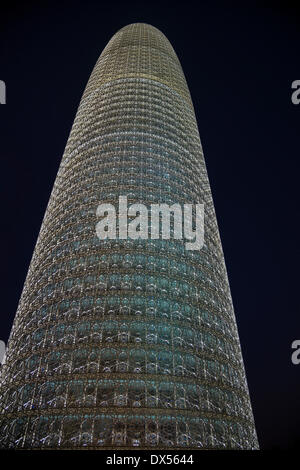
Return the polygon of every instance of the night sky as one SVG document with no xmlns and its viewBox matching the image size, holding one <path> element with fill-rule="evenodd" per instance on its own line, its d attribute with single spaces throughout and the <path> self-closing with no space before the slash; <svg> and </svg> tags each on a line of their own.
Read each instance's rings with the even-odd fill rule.
<svg viewBox="0 0 300 470">
<path fill-rule="evenodd" d="M 300 336 L 299 295 L 299 146 L 300 105 L 293 105 L 291 83 L 300 78 L 300 10 L 286 2 L 281 6 L 273 2 L 266 6 L 259 2 L 220 3 L 212 2 L 156 2 L 79 2 L 22 2 L 0 7 L 0 80 L 6 81 L 7 105 L 0 105 L 1 208 L 2 217 L 1 238 L 1 297 L 0 339 L 7 341 L 43 216 L 80 99 L 93 67 L 106 44 L 117 30 L 132 22 L 146 22 L 160 29 L 172 44 L 182 65 L 193 100 L 206 161 L 225 255 L 259 441 L 262 449 L 290 449 L 300 446 L 300 366 L 291 363 L 291 343 Z"/>
</svg>

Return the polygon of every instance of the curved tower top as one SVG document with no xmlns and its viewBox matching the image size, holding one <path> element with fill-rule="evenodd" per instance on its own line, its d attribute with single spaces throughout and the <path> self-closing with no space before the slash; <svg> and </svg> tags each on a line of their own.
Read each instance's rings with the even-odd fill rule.
<svg viewBox="0 0 300 470">
<path fill-rule="evenodd" d="M 153 80 L 172 89 L 184 98 L 190 105 L 191 101 L 190 95 L 180 63 L 172 46 L 164 34 L 156 28 L 150 25 L 142 23 L 135 23 L 126 26 L 119 30 L 112 38 L 104 49 L 95 67 L 96 76 L 94 82 L 90 81 L 89 85 L 86 89 L 83 98 L 93 91 L 95 86 L 103 85 L 116 80 L 132 78 Z"/>
</svg>

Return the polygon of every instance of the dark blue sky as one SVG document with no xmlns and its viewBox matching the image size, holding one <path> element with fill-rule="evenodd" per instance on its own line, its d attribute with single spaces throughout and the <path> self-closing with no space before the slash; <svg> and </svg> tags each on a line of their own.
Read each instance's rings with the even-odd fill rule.
<svg viewBox="0 0 300 470">
<path fill-rule="evenodd" d="M 147 22 L 159 28 L 170 40 L 181 62 L 193 99 L 214 199 L 227 266 L 260 445 L 264 449 L 300 446 L 300 364 L 296 366 L 291 363 L 291 341 L 300 339 L 299 288 L 299 143 L 300 105 L 296 106 L 291 103 L 291 83 L 300 78 L 300 11 L 290 3 L 266 5 L 261 2 L 196 2 L 147 2 L 74 2 L 10 2 L 8 7 L 1 6 L 0 51 L 0 79 L 7 83 L 7 105 L 0 105 L 1 209 L 3 222 L 1 232 L 2 258 L 1 267 L 2 307 L 0 323 L 0 339 L 7 340 L 48 199 L 81 95 L 97 58 L 113 34 L 122 27 L 133 22 Z"/>
</svg>

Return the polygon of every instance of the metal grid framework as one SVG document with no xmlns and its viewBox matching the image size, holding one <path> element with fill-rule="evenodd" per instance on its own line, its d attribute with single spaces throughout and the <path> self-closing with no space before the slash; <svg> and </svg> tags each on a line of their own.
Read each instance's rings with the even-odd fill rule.
<svg viewBox="0 0 300 470">
<path fill-rule="evenodd" d="M 254 449 L 258 446 L 234 313 L 209 183 L 191 98 L 178 58 L 166 37 L 157 29 L 146 24 L 131 24 L 117 32 L 103 51 L 89 79 L 75 118 L 41 228 L 12 329 L 6 360 L 1 376 L 1 446 L 16 448 L 229 448 Z M 128 195 L 128 203 L 205 203 L 205 246 L 199 251 L 187 251 L 182 240 L 98 240 L 95 229 L 97 205 L 102 201 L 117 204 L 119 195 Z"/>
</svg>

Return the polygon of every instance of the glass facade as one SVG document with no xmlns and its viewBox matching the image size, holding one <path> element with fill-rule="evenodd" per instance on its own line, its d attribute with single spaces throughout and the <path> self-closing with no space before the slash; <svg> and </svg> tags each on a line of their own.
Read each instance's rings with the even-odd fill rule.
<svg viewBox="0 0 300 470">
<path fill-rule="evenodd" d="M 59 169 L 34 252 L 12 329 L 1 377 L 0 445 L 4 448 L 138 448 L 255 449 L 258 445 L 224 260 L 207 173 L 191 98 L 179 61 L 170 43 L 160 31 L 150 25 L 137 23 L 125 27 L 115 34 L 102 53 L 90 77 L 79 106 Z M 203 203 L 205 210 L 205 245 L 200 251 L 187 251 L 183 240 L 130 240 L 99 240 L 96 234 L 96 209 L 100 203 L 108 202 L 118 206 L 118 198 L 126 195 L 129 203 Z"/>
</svg>

